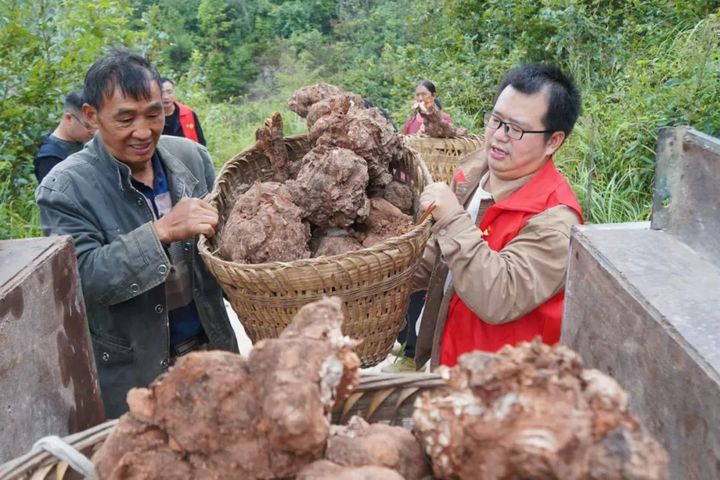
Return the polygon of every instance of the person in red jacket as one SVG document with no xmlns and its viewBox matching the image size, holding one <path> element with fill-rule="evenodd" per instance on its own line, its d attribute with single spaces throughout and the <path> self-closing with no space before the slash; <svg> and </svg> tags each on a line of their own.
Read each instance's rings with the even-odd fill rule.
<svg viewBox="0 0 720 480">
<path fill-rule="evenodd" d="M 175 85 L 173 81 L 166 77 L 161 77 L 162 95 L 162 101 L 165 117 L 165 126 L 163 130 L 163 135 L 168 135 L 188 138 L 206 147 L 206 141 L 197 115 L 187 106 L 179 102 L 175 97 Z"/>
<path fill-rule="evenodd" d="M 485 115 L 485 149 L 469 155 L 457 171 L 451 184 L 433 183 L 423 191 L 420 201 L 423 210 L 434 204 L 432 235 L 413 283 L 416 290 L 428 289 L 427 297 L 419 327 L 415 359 L 419 367 L 431 359 L 431 365 L 454 365 L 461 354 L 475 350 L 494 352 L 506 345 L 513 345 L 539 337 L 548 345 L 559 341 L 571 226 L 582 222 L 582 214 L 577 200 L 567 180 L 555 167 L 553 157 L 571 132 L 580 112 L 580 94 L 572 79 L 552 65 L 533 64 L 522 66 L 508 73 L 500 84 L 493 108 Z"/>
<path fill-rule="evenodd" d="M 419 109 L 422 108 L 427 112 L 435 110 L 439 110 L 442 121 L 448 124 L 452 124 L 452 119 L 448 114 L 442 111 L 442 104 L 437 97 L 436 90 L 436 86 L 431 82 L 426 80 L 419 83 L 416 87 L 414 94 L 413 114 L 404 124 L 402 133 L 405 135 L 419 135 L 423 133 L 424 119 L 419 113 Z"/>
</svg>

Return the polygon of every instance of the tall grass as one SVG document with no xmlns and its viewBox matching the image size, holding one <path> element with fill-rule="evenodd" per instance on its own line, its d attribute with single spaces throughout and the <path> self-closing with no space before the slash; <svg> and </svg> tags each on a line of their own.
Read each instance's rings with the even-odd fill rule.
<svg viewBox="0 0 720 480">
<path fill-rule="evenodd" d="M 720 111 L 711 111 L 720 106 L 720 23 L 716 15 L 711 15 L 690 29 L 674 31 L 669 37 L 632 54 L 619 76 L 609 79 L 606 89 L 596 90 L 585 87 L 583 93 L 584 111 L 576 129 L 559 153 L 559 162 L 578 194 L 587 220 L 596 223 L 610 223 L 627 221 L 648 220 L 651 214 L 655 163 L 655 147 L 658 129 L 664 126 L 689 125 L 711 135 L 720 135 Z M 588 85 L 587 77 L 580 76 L 579 81 Z"/>
<path fill-rule="evenodd" d="M 202 86 L 194 82 L 191 74 L 181 80 L 177 94 L 182 102 L 189 104 L 199 116 L 212 158 L 217 169 L 234 156 L 255 143 L 255 131 L 277 111 L 282 115 L 285 135 L 304 133 L 307 129 L 305 120 L 287 108 L 287 101 L 293 92 L 300 87 L 321 81 L 317 74 L 292 59 L 292 52 L 287 52 L 281 59 L 278 66 L 268 74 L 269 79 L 258 80 L 251 89 L 252 93 L 225 103 L 213 103 Z"/>
</svg>

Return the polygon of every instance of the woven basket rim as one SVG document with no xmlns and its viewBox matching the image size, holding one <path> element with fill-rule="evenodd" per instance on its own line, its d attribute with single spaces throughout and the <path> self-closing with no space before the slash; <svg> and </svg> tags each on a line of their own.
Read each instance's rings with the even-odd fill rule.
<svg viewBox="0 0 720 480">
<path fill-rule="evenodd" d="M 422 235 L 425 229 L 430 227 L 432 221 L 429 217 L 422 224 L 414 226 L 411 230 L 400 236 L 390 238 L 371 246 L 349 252 L 336 255 L 294 260 L 287 262 L 278 261 L 253 264 L 244 264 L 226 260 L 210 251 L 205 235 L 201 235 L 198 245 L 198 249 L 202 255 L 205 255 L 218 264 L 232 268 L 241 268 L 249 270 L 281 270 L 290 268 L 313 267 L 319 265 L 336 263 L 341 260 L 351 261 L 355 258 L 363 258 L 372 253 L 382 253 L 391 250 L 396 250 L 399 245 L 405 245 L 406 241 Z"/>
</svg>

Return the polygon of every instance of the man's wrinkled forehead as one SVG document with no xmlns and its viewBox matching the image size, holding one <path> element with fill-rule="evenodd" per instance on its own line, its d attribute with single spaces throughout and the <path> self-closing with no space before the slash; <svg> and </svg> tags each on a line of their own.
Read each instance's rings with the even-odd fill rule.
<svg viewBox="0 0 720 480">
<path fill-rule="evenodd" d="M 139 101 L 149 101 L 153 100 L 153 84 L 157 85 L 159 91 L 161 87 L 159 82 L 154 78 L 150 72 L 146 72 L 144 76 L 144 81 L 128 83 L 123 84 L 116 76 L 109 77 L 102 90 L 102 101 L 100 105 L 100 109 L 109 104 L 112 99 L 116 96 L 116 92 L 120 94 L 120 98 L 125 99 Z"/>
</svg>

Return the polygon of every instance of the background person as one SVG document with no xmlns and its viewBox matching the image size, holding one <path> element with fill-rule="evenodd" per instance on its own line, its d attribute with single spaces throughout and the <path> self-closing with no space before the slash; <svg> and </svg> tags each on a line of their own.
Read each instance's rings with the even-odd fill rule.
<svg viewBox="0 0 720 480">
<path fill-rule="evenodd" d="M 425 121 L 418 111 L 422 107 L 427 112 L 439 109 L 441 118 L 445 123 L 452 124 L 452 119 L 448 114 L 442 111 L 442 105 L 436 94 L 436 89 L 435 84 L 425 79 L 416 86 L 414 96 L 415 101 L 413 105 L 413 115 L 408 119 L 403 127 L 403 135 L 417 135 L 422 133 L 422 128 Z"/>
<path fill-rule="evenodd" d="M 102 396 L 108 417 L 113 418 L 127 411 L 126 394 L 130 388 L 148 385 L 178 357 L 194 350 L 205 349 L 239 350 L 226 312 L 220 287 L 206 268 L 197 251 L 196 240 L 198 234 L 214 235 L 218 219 L 217 210 L 202 199 L 211 188 L 215 177 L 212 163 L 205 147 L 186 139 L 161 135 L 164 124 L 159 75 L 146 59 L 130 52 L 118 51 L 96 62 L 86 74 L 84 112 L 89 123 L 99 130 L 87 147 L 59 164 L 41 183 L 36 192 L 41 226 L 45 234 L 69 235 L 73 238 Z"/>
<path fill-rule="evenodd" d="M 175 85 L 173 81 L 166 77 L 161 77 L 162 93 L 162 101 L 165 117 L 165 126 L 162 134 L 187 138 L 206 146 L 206 141 L 197 115 L 187 106 L 179 102 L 175 97 Z"/>
<path fill-rule="evenodd" d="M 34 159 L 34 172 L 39 184 L 53 167 L 72 154 L 82 149 L 85 143 L 91 140 L 95 132 L 94 128 L 85 120 L 82 108 L 84 102 L 82 90 L 77 90 L 69 93 L 65 98 L 62 118 L 54 131 L 44 136 Z"/>
<path fill-rule="evenodd" d="M 392 373 L 411 371 L 416 371 L 415 356 L 415 347 L 417 339 L 416 330 L 416 324 L 425 301 L 426 291 L 419 291 L 411 293 L 408 310 L 406 314 L 406 327 L 398 333 L 397 341 L 402 345 L 402 349 L 392 351 L 399 356 L 394 363 L 383 368 L 382 372 Z M 449 115 L 442 111 L 442 105 L 436 94 L 436 87 L 432 82 L 425 80 L 417 85 L 414 94 L 415 102 L 413 106 L 413 115 L 405 124 L 403 128 L 403 135 L 416 135 L 422 133 L 424 123 L 424 119 L 418 111 L 421 104 L 426 111 L 440 110 L 441 120 L 452 125 L 452 120 Z"/>
<path fill-rule="evenodd" d="M 475 350 L 494 352 L 506 345 L 514 345 L 540 336 L 544 343 L 553 344 L 559 341 L 571 226 L 583 221 L 581 211 L 572 189 L 563 175 L 556 170 L 553 157 L 572 130 L 580 112 L 580 95 L 573 81 L 553 65 L 526 65 L 508 73 L 500 84 L 492 110 L 485 117 L 485 149 L 471 154 L 455 173 L 452 185 L 433 183 L 423 191 L 420 201 L 422 210 L 434 203 L 432 233 L 414 280 L 415 289 L 427 289 L 427 297 L 420 325 L 415 360 L 420 367 L 430 359 L 432 368 L 441 364 L 452 366 L 463 353 Z"/>
</svg>

